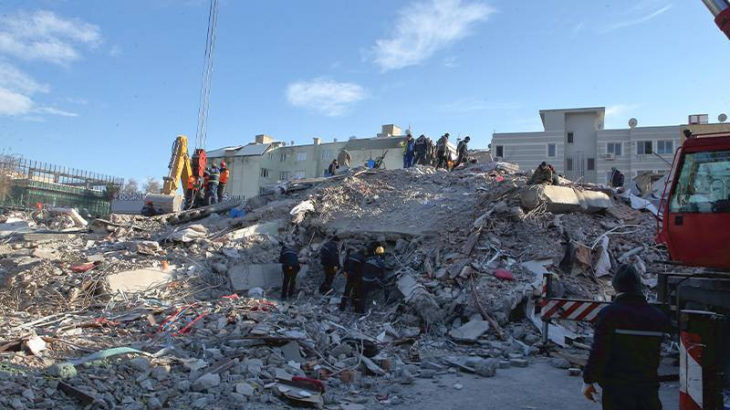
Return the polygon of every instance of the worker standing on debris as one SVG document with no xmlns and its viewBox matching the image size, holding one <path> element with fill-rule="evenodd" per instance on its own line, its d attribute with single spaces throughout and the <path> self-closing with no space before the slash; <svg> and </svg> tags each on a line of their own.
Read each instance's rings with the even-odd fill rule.
<svg viewBox="0 0 730 410">
<path fill-rule="evenodd" d="M 281 299 L 284 300 L 294 295 L 296 284 L 296 277 L 301 267 L 299 262 L 298 253 L 294 247 L 283 242 L 280 243 L 282 247 L 281 249 L 279 261 L 282 265 L 283 281 L 281 295 Z"/>
<path fill-rule="evenodd" d="M 339 163 L 337 159 L 334 159 L 330 164 L 327 171 L 328 175 L 326 176 L 334 176 L 336 173 L 336 171 L 339 167 Z"/>
<path fill-rule="evenodd" d="M 623 187 L 624 183 L 624 176 L 616 167 L 612 167 L 610 176 L 609 180 L 611 184 L 612 187 L 616 188 Z"/>
<path fill-rule="evenodd" d="M 459 166 L 461 164 L 467 162 L 468 146 L 467 145 L 470 140 L 470 136 L 466 136 L 464 140 L 459 143 L 457 147 L 457 159 L 454 168 Z"/>
<path fill-rule="evenodd" d="M 416 140 L 414 144 L 415 156 L 413 163 L 420 165 L 425 165 L 427 149 L 427 141 L 425 135 L 421 134 Z"/>
<path fill-rule="evenodd" d="M 385 252 L 384 247 L 378 244 L 373 244 L 371 247 L 371 255 L 367 257 L 362 265 L 362 280 L 360 300 L 356 310 L 360 313 L 365 313 L 365 309 L 369 302 L 369 295 L 375 290 L 382 287 L 385 274 L 385 263 L 383 257 Z"/>
<path fill-rule="evenodd" d="M 361 306 L 362 280 L 362 265 L 365 258 L 362 251 L 352 249 L 354 250 L 348 250 L 343 267 L 343 271 L 346 277 L 346 283 L 344 292 L 339 307 L 340 311 L 344 311 L 346 308 L 349 300 L 352 299 L 354 305 L 357 310 Z"/>
<path fill-rule="evenodd" d="M 549 185 L 553 184 L 553 173 L 547 163 L 543 161 L 536 169 L 530 179 L 529 178 L 528 184 L 533 185 L 538 185 L 542 184 Z"/>
<path fill-rule="evenodd" d="M 210 169 L 208 182 L 206 188 L 208 192 L 208 205 L 214 204 L 218 203 L 218 188 L 220 177 L 220 172 L 218 168 L 214 162 Z"/>
<path fill-rule="evenodd" d="M 331 239 L 323 244 L 320 250 L 320 260 L 324 269 L 325 277 L 324 281 L 319 289 L 321 294 L 327 293 L 331 288 L 333 280 L 340 266 L 340 261 L 339 248 L 340 242 L 336 234 Z"/>
<path fill-rule="evenodd" d="M 415 142 L 411 134 L 407 133 L 406 139 L 403 143 L 403 168 L 410 168 L 413 164 L 415 156 Z"/>
<path fill-rule="evenodd" d="M 612 280 L 612 284 L 617 293 L 613 303 L 601 310 L 597 317 L 593 345 L 583 373 L 584 384 L 583 393 L 588 400 L 595 401 L 594 395 L 596 391 L 594 383 L 598 383 L 603 388 L 602 399 L 603 409 L 632 409 L 657 410 L 662 408 L 658 393 L 659 385 L 657 371 L 659 365 L 661 342 L 664 335 L 670 328 L 669 320 L 662 312 L 648 304 L 641 290 L 641 277 L 633 265 L 625 264 L 619 267 Z"/>
<path fill-rule="evenodd" d="M 227 164 L 223 161 L 221 161 L 220 166 L 220 176 L 219 183 L 217 189 L 217 197 L 218 201 L 222 201 L 224 190 L 229 178 L 229 169 L 227 168 Z"/>
<path fill-rule="evenodd" d="M 442 165 L 447 168 L 448 164 L 448 159 L 447 155 L 448 147 L 449 133 L 445 133 L 442 137 L 440 137 L 436 144 L 436 156 L 437 162 L 436 167 L 438 170 Z"/>
</svg>

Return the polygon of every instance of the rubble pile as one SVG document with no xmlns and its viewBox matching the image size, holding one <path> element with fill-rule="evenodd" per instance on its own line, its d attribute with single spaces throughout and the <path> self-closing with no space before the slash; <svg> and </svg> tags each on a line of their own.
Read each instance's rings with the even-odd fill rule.
<svg viewBox="0 0 730 410">
<path fill-rule="evenodd" d="M 648 262 L 665 257 L 663 250 L 653 246 L 654 216 L 637 211 L 593 187 L 571 187 L 604 196 L 611 206 L 599 212 L 551 213 L 543 204 L 527 210 L 521 206 L 527 178 L 512 165 L 495 163 L 451 172 L 420 166 L 406 170 L 372 170 L 320 181 L 310 188 L 253 199 L 240 214 L 216 213 L 185 223 L 165 217 L 113 216 L 64 231 L 68 223 L 39 222 L 30 214 L 13 213 L 0 224 L 0 267 L 0 408 L 74 408 L 92 405 L 101 408 L 201 408 L 280 407 L 285 404 L 341 407 L 391 405 L 418 399 L 407 389 L 416 377 L 431 378 L 447 372 L 463 372 L 491 378 L 503 367 L 526 367 L 543 345 L 533 310 L 544 272 L 556 274 L 556 294 L 601 301 L 609 299 L 611 271 L 622 261 L 639 265 L 649 291 L 657 278 L 645 268 Z M 386 248 L 387 281 L 363 316 L 337 309 L 345 280 L 338 274 L 331 292 L 321 296 L 317 291 L 324 274 L 317 257 L 320 244 L 336 232 L 348 250 L 379 240 Z M 297 279 L 297 297 L 285 303 L 276 298 L 280 284 L 279 243 L 283 240 L 297 243 L 304 266 Z M 577 337 L 583 334 L 580 324 L 562 323 Z"/>
</svg>

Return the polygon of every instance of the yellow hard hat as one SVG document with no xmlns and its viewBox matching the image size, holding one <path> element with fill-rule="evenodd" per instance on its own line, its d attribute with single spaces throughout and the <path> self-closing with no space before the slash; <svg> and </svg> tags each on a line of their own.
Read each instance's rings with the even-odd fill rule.
<svg viewBox="0 0 730 410">
<path fill-rule="evenodd" d="M 375 254 L 379 255 L 384 253 L 385 252 L 383 247 L 382 246 L 378 246 L 375 250 Z"/>
</svg>

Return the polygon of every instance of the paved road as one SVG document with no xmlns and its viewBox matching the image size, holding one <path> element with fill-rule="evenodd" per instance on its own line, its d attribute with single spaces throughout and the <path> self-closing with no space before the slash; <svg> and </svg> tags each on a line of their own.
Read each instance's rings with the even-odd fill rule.
<svg viewBox="0 0 730 410">
<path fill-rule="evenodd" d="M 581 377 L 569 377 L 567 370 L 557 369 L 551 366 L 546 359 L 538 359 L 530 367 L 499 370 L 496 377 L 484 378 L 467 375 L 462 376 L 451 374 L 439 376 L 435 379 L 417 379 L 413 386 L 404 389 L 412 399 L 401 405 L 390 408 L 417 410 L 432 409 L 560 409 L 568 410 L 600 409 L 601 405 L 588 402 L 581 394 L 582 381 Z M 672 382 L 661 385 L 660 396 L 665 409 L 678 409 L 678 383 Z M 452 386 L 457 383 L 463 384 L 463 389 L 458 390 Z"/>
</svg>

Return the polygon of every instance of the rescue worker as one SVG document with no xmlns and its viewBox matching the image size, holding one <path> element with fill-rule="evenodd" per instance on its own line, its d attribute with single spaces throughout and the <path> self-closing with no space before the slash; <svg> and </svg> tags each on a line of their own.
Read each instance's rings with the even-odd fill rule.
<svg viewBox="0 0 730 410">
<path fill-rule="evenodd" d="M 334 159 L 330 164 L 328 167 L 328 171 L 327 169 L 328 175 L 326 176 L 333 176 L 336 174 L 336 170 L 339 168 L 339 164 L 337 159 Z"/>
<path fill-rule="evenodd" d="M 458 167 L 461 163 L 466 163 L 467 159 L 468 149 L 467 143 L 468 144 L 470 140 L 470 136 L 466 136 L 464 140 L 459 143 L 457 147 L 457 159 L 454 167 Z"/>
<path fill-rule="evenodd" d="M 323 294 L 327 293 L 331 288 L 335 276 L 340 267 L 339 242 L 337 235 L 334 235 L 331 239 L 323 244 L 320 250 L 320 260 L 323 267 L 324 268 L 325 278 L 319 289 L 320 293 Z"/>
<path fill-rule="evenodd" d="M 624 176 L 616 167 L 612 167 L 610 176 L 609 180 L 611 184 L 612 187 L 616 188 L 623 187 L 624 183 Z"/>
<path fill-rule="evenodd" d="M 662 338 L 670 329 L 669 319 L 660 311 L 648 304 L 641 290 L 641 277 L 633 265 L 623 264 L 618 269 L 612 280 L 612 284 L 617 293 L 613 303 L 601 310 L 597 317 L 592 348 L 586 365 L 583 372 L 583 395 L 591 401 L 597 401 L 594 397 L 596 391 L 594 383 L 598 383 L 602 388 L 602 404 L 604 410 L 629 410 L 634 409 L 657 410 L 662 408 L 658 393 L 659 385 L 657 371 L 660 359 L 660 350 Z"/>
<path fill-rule="evenodd" d="M 350 299 L 352 299 L 353 305 L 359 313 L 365 313 L 358 310 L 361 305 L 362 289 L 362 267 L 365 257 L 363 252 L 360 250 L 349 249 L 347 253 L 343 266 L 343 271 L 346 277 L 346 283 L 344 292 L 339 306 L 340 312 L 345 310 Z"/>
<path fill-rule="evenodd" d="M 210 169 L 209 174 L 209 178 L 206 187 L 206 191 L 208 191 L 208 205 L 214 204 L 218 203 L 218 188 L 220 177 L 220 172 L 218 168 L 214 162 Z"/>
<path fill-rule="evenodd" d="M 431 138 L 427 138 L 426 141 L 427 145 L 426 156 L 426 164 L 432 166 L 436 165 L 436 151 L 434 142 Z"/>
<path fill-rule="evenodd" d="M 222 201 L 224 190 L 229 178 L 229 169 L 227 168 L 227 164 L 223 161 L 221 161 L 220 166 L 220 175 L 219 182 L 217 190 L 217 197 L 218 201 Z"/>
<path fill-rule="evenodd" d="M 436 158 L 437 160 L 436 167 L 438 170 L 442 165 L 447 168 L 448 164 L 448 156 L 447 158 L 449 133 L 445 133 L 442 137 L 440 137 L 436 144 Z"/>
<path fill-rule="evenodd" d="M 528 184 L 533 185 L 538 185 L 542 184 L 549 185 L 553 184 L 553 173 L 547 163 L 543 161 L 536 169 L 530 179 L 529 178 Z"/>
<path fill-rule="evenodd" d="M 552 184 L 555 185 L 560 185 L 559 178 L 559 177 L 553 165 L 552 164 L 548 164 L 548 166 L 550 169 L 552 173 Z"/>
<path fill-rule="evenodd" d="M 209 184 L 210 174 L 210 167 L 208 167 L 204 170 L 203 177 L 202 188 L 200 191 L 202 200 L 199 206 L 204 206 L 209 204 L 210 198 L 210 193 L 208 188 Z"/>
<path fill-rule="evenodd" d="M 149 217 L 157 215 L 158 213 L 153 204 L 151 201 L 146 201 L 145 204 L 141 210 L 141 215 Z"/>
<path fill-rule="evenodd" d="M 370 301 L 369 295 L 375 290 L 382 287 L 382 283 L 385 275 L 385 264 L 383 258 L 384 252 L 384 247 L 378 244 L 373 244 L 371 247 L 371 254 L 367 257 L 362 265 L 361 273 L 362 277 L 361 293 L 359 302 L 356 310 L 360 313 L 364 313 Z"/>
<path fill-rule="evenodd" d="M 287 244 L 284 242 L 280 242 L 282 247 L 281 249 L 279 261 L 282 265 L 283 280 L 281 294 L 281 299 L 284 300 L 294 295 L 296 284 L 296 277 L 301 267 L 299 261 L 297 250 L 291 245 Z"/>
<path fill-rule="evenodd" d="M 410 168 L 413 164 L 415 156 L 415 142 L 411 134 L 407 133 L 406 139 L 403 143 L 403 168 Z"/>
<path fill-rule="evenodd" d="M 185 209 L 189 209 L 193 208 L 196 191 L 196 187 L 197 179 L 192 173 L 187 180 L 187 188 L 185 192 Z"/>
<path fill-rule="evenodd" d="M 414 144 L 415 156 L 414 160 L 414 164 L 422 165 L 426 165 L 427 141 L 425 135 L 421 134 L 416 140 Z"/>
</svg>

